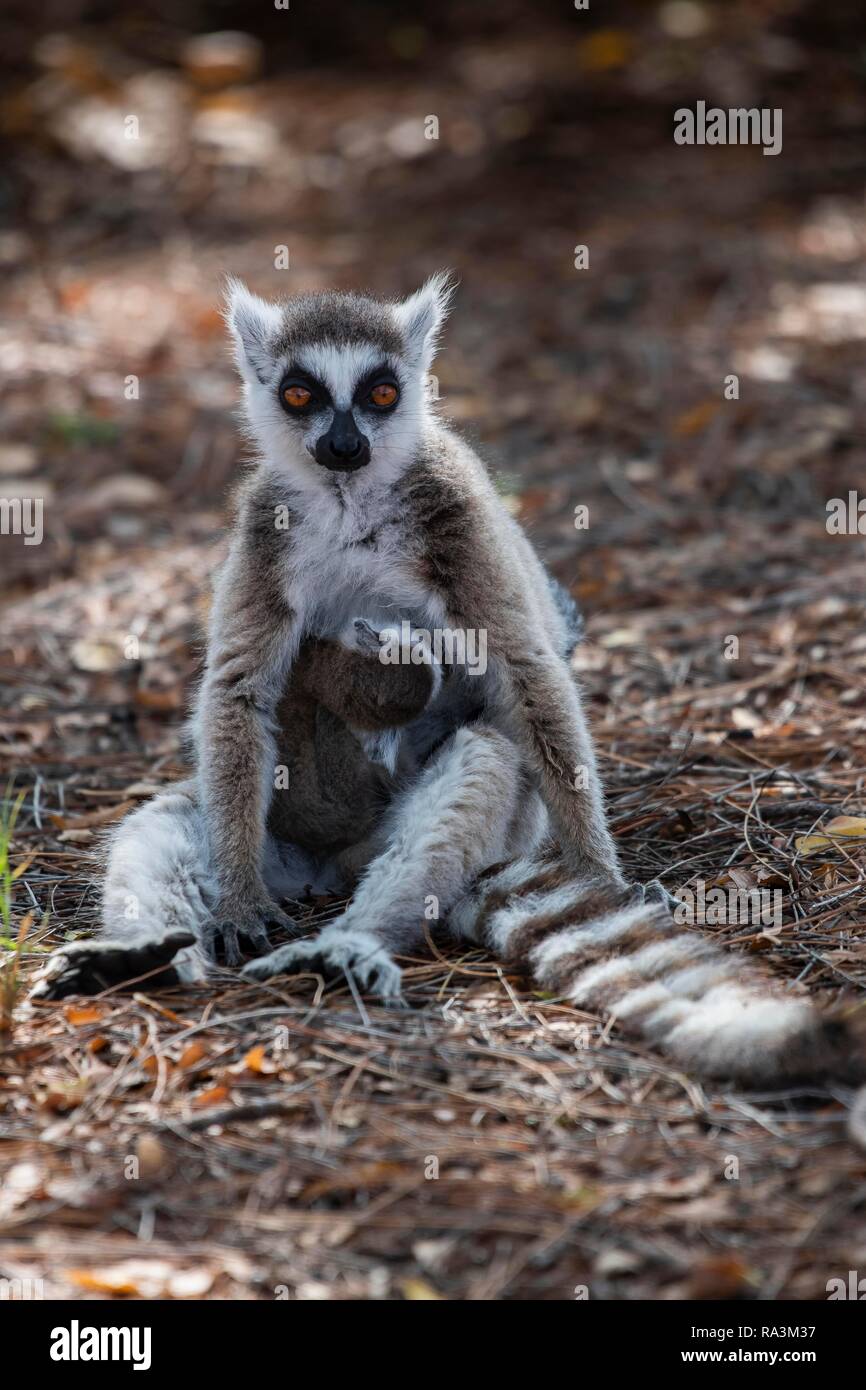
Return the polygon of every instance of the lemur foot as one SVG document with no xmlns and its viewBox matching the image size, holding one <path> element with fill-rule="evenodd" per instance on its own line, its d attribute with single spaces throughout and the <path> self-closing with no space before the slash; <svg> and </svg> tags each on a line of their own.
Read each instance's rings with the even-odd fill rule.
<svg viewBox="0 0 866 1390">
<path fill-rule="evenodd" d="M 98 940 L 70 944 L 57 950 L 43 969 L 30 995 L 31 999 L 46 1000 L 59 1000 L 70 995 L 93 995 L 113 986 L 138 980 L 142 975 L 152 975 L 146 982 L 147 988 L 178 983 L 178 974 L 170 964 L 179 951 L 194 944 L 195 938 L 191 932 L 179 929 L 167 933 L 161 940 L 131 945 L 126 943 Z M 150 973 L 166 966 L 157 977 Z"/>
<path fill-rule="evenodd" d="M 632 885 L 636 903 L 642 901 L 649 906 L 661 906 L 666 908 L 672 913 L 678 908 L 682 906 L 681 900 L 677 898 L 666 889 L 659 879 L 654 879 L 648 883 Z"/>
<path fill-rule="evenodd" d="M 244 958 L 240 948 L 240 938 L 244 939 L 256 953 L 267 953 L 270 949 L 268 927 L 278 927 L 293 933 L 298 931 L 297 923 L 279 908 L 265 892 L 251 897 L 237 900 L 225 899 L 218 906 L 212 919 L 203 927 L 203 945 L 209 957 L 216 962 L 220 956 L 225 966 L 238 966 Z"/>
<path fill-rule="evenodd" d="M 346 928 L 333 923 L 314 937 L 285 945 L 271 953 L 244 966 L 240 974 L 247 979 L 263 981 L 282 974 L 313 973 L 332 979 L 349 972 L 362 987 L 386 999 L 398 999 L 401 993 L 402 972 L 376 935 L 368 930 Z"/>
</svg>

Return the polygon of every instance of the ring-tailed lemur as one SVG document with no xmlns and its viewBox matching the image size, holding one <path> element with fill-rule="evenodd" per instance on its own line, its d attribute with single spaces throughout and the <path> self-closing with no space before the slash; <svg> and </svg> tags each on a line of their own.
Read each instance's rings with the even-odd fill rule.
<svg viewBox="0 0 866 1390">
<path fill-rule="evenodd" d="M 746 968 L 718 954 L 700 935 L 677 928 L 663 902 L 625 885 L 607 824 L 592 743 L 568 663 L 569 617 L 527 537 L 505 510 L 478 456 L 435 417 L 425 385 L 450 289 L 439 275 L 404 302 L 384 303 L 351 294 L 321 294 L 272 305 L 233 285 L 228 314 L 244 389 L 246 419 L 260 457 L 243 491 L 228 558 L 217 579 L 205 673 L 196 705 L 197 776 L 192 786 L 163 796 L 124 823 L 115 839 L 106 880 L 104 932 L 116 938 L 123 896 L 148 897 L 137 940 L 153 940 L 191 924 L 197 935 L 180 969 L 190 975 L 221 939 L 227 959 L 236 958 L 239 935 L 266 953 L 268 923 L 286 920 L 274 899 L 287 891 L 283 843 L 271 832 L 274 768 L 280 761 L 280 705 L 304 638 L 333 639 L 359 611 L 379 630 L 402 619 L 422 631 L 485 633 L 489 661 L 484 675 L 453 668 L 423 712 L 401 735 L 416 771 L 394 795 L 361 856 L 368 861 L 350 907 L 313 940 L 291 943 L 246 964 L 243 974 L 255 980 L 298 969 L 347 970 L 386 996 L 399 992 L 400 972 L 392 955 L 420 940 L 430 900 L 454 927 L 526 962 L 542 983 L 609 1008 L 699 1071 L 758 1079 L 788 1073 L 791 1058 L 811 1071 L 839 1065 L 845 1045 L 806 1002 L 742 983 Z M 559 844 L 554 883 L 533 859 L 552 833 Z M 101 950 L 98 944 L 75 953 L 79 977 Z"/>
</svg>

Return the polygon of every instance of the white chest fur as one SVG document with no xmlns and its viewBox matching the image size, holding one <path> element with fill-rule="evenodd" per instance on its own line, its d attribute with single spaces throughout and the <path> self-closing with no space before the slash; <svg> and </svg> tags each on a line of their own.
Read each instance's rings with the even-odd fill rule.
<svg viewBox="0 0 866 1390">
<path fill-rule="evenodd" d="M 291 554 L 286 576 L 286 598 L 301 615 L 304 632 L 332 636 L 356 616 L 366 617 L 375 626 L 384 626 L 404 618 L 417 622 L 430 613 L 431 600 L 409 561 L 405 521 L 393 494 L 387 491 L 378 496 L 360 495 L 348 487 L 341 491 L 323 493 L 313 505 L 307 505 L 293 532 Z"/>
</svg>

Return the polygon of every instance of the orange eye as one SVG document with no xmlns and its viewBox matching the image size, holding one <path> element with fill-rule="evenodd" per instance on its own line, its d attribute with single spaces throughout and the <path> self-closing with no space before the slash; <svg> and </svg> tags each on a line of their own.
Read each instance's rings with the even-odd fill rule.
<svg viewBox="0 0 866 1390">
<path fill-rule="evenodd" d="M 303 409 L 309 404 L 312 398 L 311 392 L 305 387 L 298 385 L 293 385 L 286 388 L 283 393 L 283 397 L 287 405 L 293 409 Z"/>
<path fill-rule="evenodd" d="M 370 394 L 370 400 L 377 407 L 384 408 L 392 406 L 397 401 L 398 393 L 397 389 L 393 384 L 387 383 L 383 383 L 374 387 Z"/>
</svg>

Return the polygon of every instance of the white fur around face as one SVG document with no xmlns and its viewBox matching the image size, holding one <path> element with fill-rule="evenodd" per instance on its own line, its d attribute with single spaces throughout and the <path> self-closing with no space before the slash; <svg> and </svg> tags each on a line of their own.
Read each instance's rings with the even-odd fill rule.
<svg viewBox="0 0 866 1390">
<path fill-rule="evenodd" d="M 278 306 L 262 299 L 248 290 L 240 281 L 231 279 L 226 286 L 225 315 L 234 346 L 236 363 L 242 379 L 246 384 L 259 383 L 270 375 L 273 361 L 267 345 L 279 329 L 283 315 Z"/>
<path fill-rule="evenodd" d="M 293 356 L 295 365 L 326 386 L 338 410 L 348 410 L 352 405 L 353 397 L 359 383 L 375 369 L 386 362 L 391 366 L 391 361 L 383 356 L 382 352 L 371 344 L 353 344 L 341 346 L 325 342 L 318 344 L 305 345 Z"/>
<path fill-rule="evenodd" d="M 434 356 L 439 334 L 447 313 L 454 286 L 447 272 L 441 272 L 431 277 L 416 293 L 394 306 L 394 314 L 408 344 L 408 354 L 413 363 L 423 371 L 428 370 Z"/>
<path fill-rule="evenodd" d="M 389 488 L 412 461 L 432 412 L 426 382 L 450 291 L 446 276 L 437 276 L 407 300 L 391 305 L 389 310 L 406 343 L 405 355 L 384 354 L 374 343 L 338 344 L 327 340 L 304 344 L 292 355 L 274 356 L 268 347 L 279 335 L 284 310 L 252 294 L 238 282 L 229 283 L 227 316 L 244 393 L 244 413 L 249 433 L 270 473 L 290 486 L 299 498 L 316 502 L 336 489 L 345 497 L 369 498 L 370 494 Z M 282 408 L 278 396 L 278 387 L 289 366 L 297 366 L 325 384 L 337 409 L 349 409 L 358 383 L 379 365 L 392 371 L 400 388 L 400 398 L 394 410 L 384 414 L 356 411 L 356 424 L 370 441 L 371 462 L 356 474 L 336 475 L 315 461 L 313 454 L 317 440 L 329 429 L 333 416 L 331 408 L 293 421 Z"/>
</svg>

